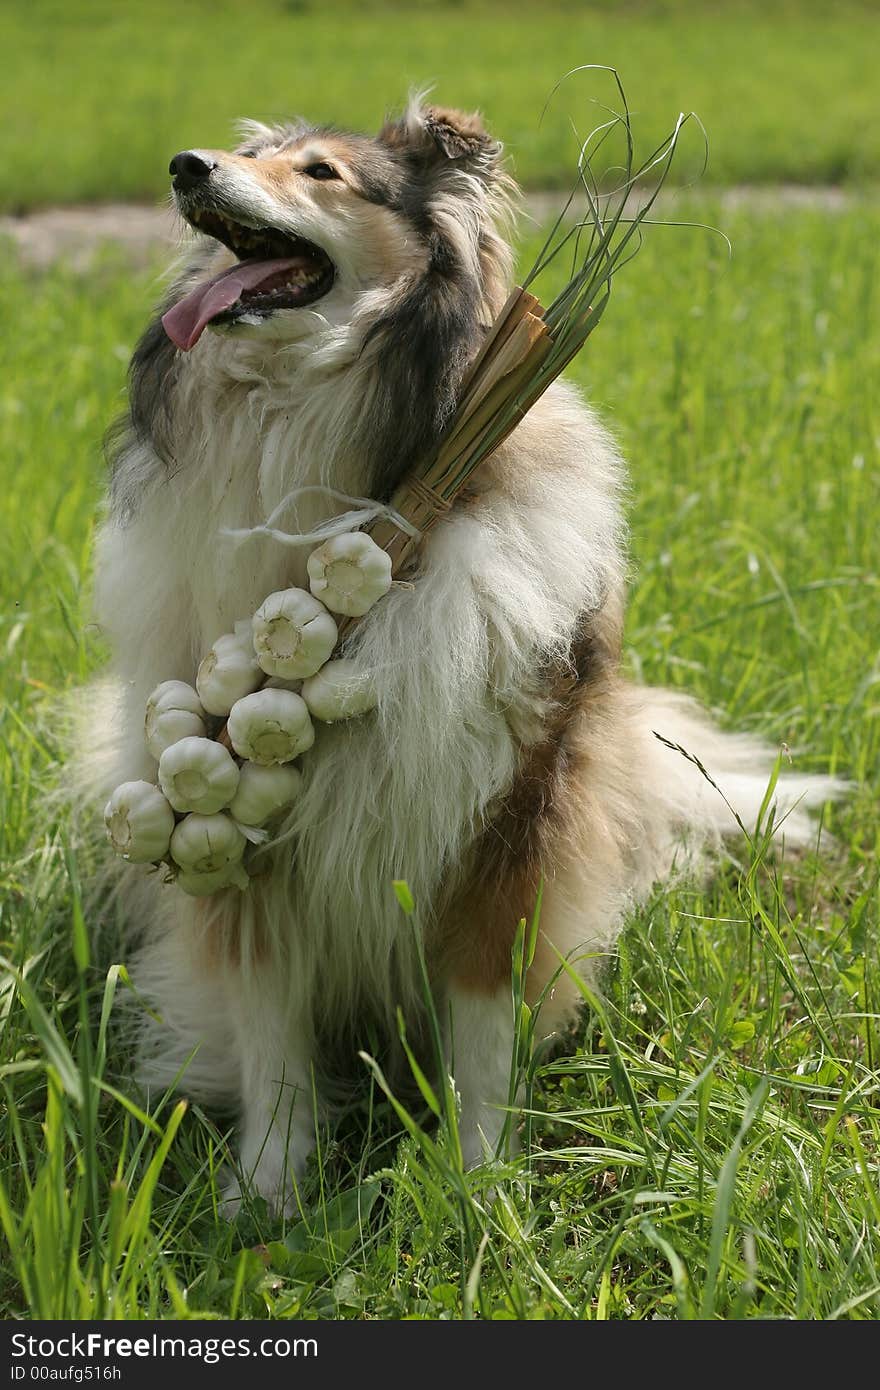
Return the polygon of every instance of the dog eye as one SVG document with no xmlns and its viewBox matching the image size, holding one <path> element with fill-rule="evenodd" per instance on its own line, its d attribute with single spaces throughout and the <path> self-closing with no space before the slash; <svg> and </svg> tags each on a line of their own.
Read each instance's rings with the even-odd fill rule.
<svg viewBox="0 0 880 1390">
<path fill-rule="evenodd" d="M 244 150 L 239 152 L 239 156 L 244 158 L 255 159 L 257 158 L 257 152 L 253 150 Z"/>
<path fill-rule="evenodd" d="M 338 179 L 340 176 L 333 166 L 325 162 L 317 162 L 301 170 L 306 175 L 317 180 Z"/>
</svg>

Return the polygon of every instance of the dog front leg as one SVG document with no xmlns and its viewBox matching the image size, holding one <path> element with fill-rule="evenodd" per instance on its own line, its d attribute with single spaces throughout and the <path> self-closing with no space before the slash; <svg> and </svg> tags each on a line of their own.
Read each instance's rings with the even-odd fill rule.
<svg viewBox="0 0 880 1390">
<path fill-rule="evenodd" d="M 461 983 L 452 982 L 447 993 L 449 1061 L 460 1101 L 459 1133 L 465 1167 L 473 1167 L 485 1159 L 491 1160 L 497 1150 L 509 1114 L 511 1066 L 515 1034 L 513 1002 L 509 983 L 489 992 L 477 991 Z"/>
<path fill-rule="evenodd" d="M 241 1070 L 241 1104 L 239 1149 L 241 1180 L 230 1183 L 225 1193 L 226 1214 L 234 1217 L 244 1186 L 264 1197 L 273 1213 L 291 1215 L 296 1209 L 296 1187 L 316 1140 L 316 1117 L 312 1086 L 310 1041 L 294 994 L 287 998 L 282 984 L 284 972 L 276 964 L 257 967 L 230 993 L 235 1000 L 234 1023 Z"/>
</svg>

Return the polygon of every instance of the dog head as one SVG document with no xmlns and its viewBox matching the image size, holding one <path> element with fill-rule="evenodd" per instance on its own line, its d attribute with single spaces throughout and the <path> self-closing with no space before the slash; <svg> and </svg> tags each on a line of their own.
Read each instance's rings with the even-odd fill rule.
<svg viewBox="0 0 880 1390">
<path fill-rule="evenodd" d="M 168 337 L 184 352 L 193 349 L 207 326 L 238 338 L 297 339 L 317 323 L 338 326 L 370 306 L 380 309 L 430 271 L 468 282 L 468 293 L 493 313 L 504 291 L 508 270 L 506 246 L 494 227 L 508 183 L 499 168 L 500 148 L 476 116 L 428 106 L 415 99 L 401 118 L 387 122 L 375 138 L 302 124 L 271 127 L 249 122 L 243 127 L 244 143 L 234 152 L 192 148 L 173 157 L 170 167 L 176 208 L 195 231 L 209 238 L 210 254 L 199 256 L 162 320 Z"/>
</svg>

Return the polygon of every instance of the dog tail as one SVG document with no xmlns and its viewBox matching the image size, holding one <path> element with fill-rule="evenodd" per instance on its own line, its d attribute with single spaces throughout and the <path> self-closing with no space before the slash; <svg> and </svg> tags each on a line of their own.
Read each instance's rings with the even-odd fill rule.
<svg viewBox="0 0 880 1390">
<path fill-rule="evenodd" d="M 751 839 L 771 828 L 775 840 L 787 847 L 804 848 L 817 845 L 821 826 L 813 813 L 843 795 L 850 784 L 833 776 L 787 770 L 789 755 L 750 735 L 720 731 L 693 699 L 657 688 L 637 688 L 631 692 L 635 703 L 632 730 L 646 808 L 639 828 L 642 837 L 635 853 L 636 896 L 642 896 L 654 882 L 668 878 L 678 870 L 698 868 L 732 836 Z"/>
</svg>

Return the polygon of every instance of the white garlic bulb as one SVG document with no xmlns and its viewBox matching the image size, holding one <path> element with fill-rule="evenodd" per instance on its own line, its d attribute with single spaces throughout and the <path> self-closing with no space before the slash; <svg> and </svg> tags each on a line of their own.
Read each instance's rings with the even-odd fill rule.
<svg viewBox="0 0 880 1390">
<path fill-rule="evenodd" d="M 154 689 L 147 702 L 145 720 L 145 736 L 148 751 L 158 760 L 167 747 L 187 736 L 205 737 L 207 732 L 204 709 L 194 688 L 182 681 L 170 680 L 163 682 Z"/>
<path fill-rule="evenodd" d="M 311 592 L 329 609 L 336 613 L 351 616 L 362 616 L 390 589 L 392 581 L 392 558 L 363 531 L 331 537 L 308 556 L 307 565 Z"/>
<path fill-rule="evenodd" d="M 228 719 L 227 732 L 237 755 L 263 766 L 287 763 L 309 748 L 314 743 L 314 731 L 307 707 L 300 696 L 291 691 L 275 689 L 265 689 L 244 697 L 233 706 Z"/>
<path fill-rule="evenodd" d="M 104 819 L 110 844 L 117 854 L 134 863 L 158 862 L 167 852 L 174 827 L 174 817 L 172 809 L 162 792 L 155 786 L 145 781 L 140 780 L 123 783 L 114 790 L 104 810 Z"/>
<path fill-rule="evenodd" d="M 328 723 L 349 719 L 375 708 L 377 701 L 375 685 L 370 672 L 360 669 L 356 661 L 344 657 L 326 663 L 321 670 L 304 682 L 302 688 L 302 697 L 314 717 Z"/>
<path fill-rule="evenodd" d="M 217 716 L 227 715 L 237 700 L 257 689 L 262 682 L 263 676 L 254 652 L 250 624 L 245 621 L 236 624 L 235 632 L 219 637 L 200 665 L 196 678 L 197 692 L 206 711 Z"/>
<path fill-rule="evenodd" d="M 297 587 L 270 594 L 254 615 L 252 622 L 253 643 L 259 665 L 266 674 L 287 679 L 297 679 L 311 676 L 331 655 L 337 639 L 337 626 L 324 605 L 306 591 Z"/>
<path fill-rule="evenodd" d="M 241 768 L 238 790 L 229 807 L 229 812 L 235 820 L 248 827 L 261 826 L 296 799 L 303 776 L 295 767 L 284 765 L 262 766 L 252 762 L 245 762 Z"/>
<path fill-rule="evenodd" d="M 246 870 L 240 861 L 214 872 L 204 873 L 180 869 L 174 881 L 181 890 L 192 896 L 201 897 L 208 896 L 225 888 L 234 885 L 241 889 L 246 888 L 250 881 Z"/>
<path fill-rule="evenodd" d="M 172 745 L 164 751 L 159 761 L 158 775 L 161 788 L 173 808 L 179 812 L 198 812 L 204 815 L 210 815 L 220 811 L 230 803 L 238 787 L 239 769 L 228 750 L 221 743 L 205 738 L 187 737 Z"/>
<path fill-rule="evenodd" d="M 214 873 L 241 859 L 246 843 L 245 837 L 229 816 L 222 813 L 207 815 L 194 813 L 187 816 L 175 826 L 170 843 L 171 856 L 180 868 L 199 873 Z"/>
</svg>

